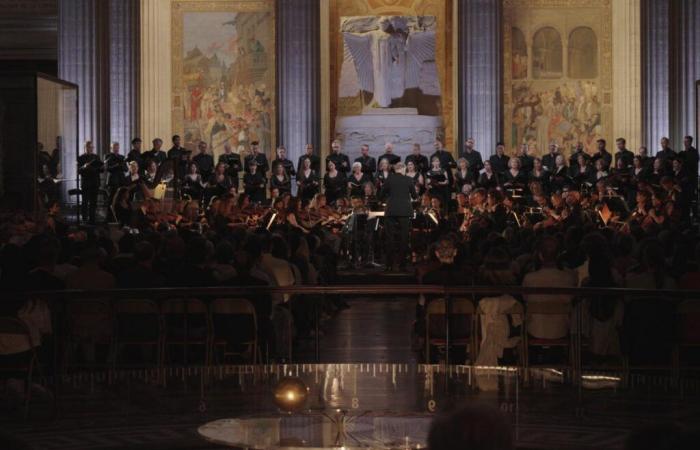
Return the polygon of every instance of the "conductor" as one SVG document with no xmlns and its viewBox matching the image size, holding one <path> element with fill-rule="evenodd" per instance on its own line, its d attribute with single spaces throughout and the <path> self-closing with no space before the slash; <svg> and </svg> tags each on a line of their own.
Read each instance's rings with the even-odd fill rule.
<svg viewBox="0 0 700 450">
<path fill-rule="evenodd" d="M 386 201 L 385 215 L 386 235 L 386 272 L 394 269 L 397 263 L 401 271 L 406 269 L 406 251 L 408 246 L 409 230 L 409 220 L 413 213 L 412 198 L 416 195 L 413 180 L 405 174 L 405 163 L 399 162 L 394 165 L 394 172 L 390 173 L 382 188 L 381 195 Z"/>
</svg>

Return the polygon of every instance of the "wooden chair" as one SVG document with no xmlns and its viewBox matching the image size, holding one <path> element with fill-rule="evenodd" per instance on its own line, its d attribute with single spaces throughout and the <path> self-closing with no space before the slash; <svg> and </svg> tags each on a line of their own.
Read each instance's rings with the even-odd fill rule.
<svg viewBox="0 0 700 450">
<path fill-rule="evenodd" d="M 548 302 L 532 302 L 526 304 L 526 314 L 524 338 L 525 342 L 524 348 L 525 352 L 524 361 L 526 370 L 531 366 L 530 359 L 530 348 L 534 347 L 543 348 L 550 348 L 555 347 L 564 348 L 566 352 L 567 363 L 560 366 L 566 368 L 571 368 L 573 363 L 572 359 L 573 355 L 572 347 L 571 324 L 569 324 L 569 331 L 565 337 L 558 339 L 552 339 L 538 338 L 530 335 L 528 328 L 530 322 L 533 314 L 549 316 L 565 316 L 570 321 L 573 309 L 572 302 L 564 302 L 556 301 Z M 546 366 L 552 367 L 551 363 Z"/>
<path fill-rule="evenodd" d="M 0 372 L 11 374 L 16 374 L 21 373 L 25 374 L 25 385 L 24 414 L 25 420 L 28 416 L 32 390 L 32 382 L 35 369 L 38 369 L 39 362 L 31 332 L 25 323 L 19 319 L 11 317 L 0 317 L 0 335 L 11 336 L 17 345 L 28 349 L 17 353 L 0 355 Z"/>
<path fill-rule="evenodd" d="M 153 301 L 145 299 L 125 299 L 114 302 L 114 317 L 115 325 L 114 342 L 112 358 L 113 368 L 120 362 L 120 358 L 123 348 L 131 346 L 144 347 L 153 347 L 155 354 L 155 365 L 160 368 L 162 364 L 163 323 L 158 304 Z"/>
<path fill-rule="evenodd" d="M 204 351 L 204 364 L 208 365 L 210 361 L 210 353 L 211 325 L 208 307 L 202 300 L 191 298 L 169 299 L 164 301 L 161 306 L 164 327 L 163 350 L 163 359 L 166 364 L 169 353 L 169 348 L 173 346 L 181 346 L 183 350 L 183 364 L 187 365 L 189 361 L 189 346 L 202 346 Z"/>
<path fill-rule="evenodd" d="M 222 362 L 228 357 L 239 356 L 246 358 L 254 365 L 257 361 L 259 356 L 257 315 L 253 305 L 248 299 L 230 298 L 219 298 L 212 301 L 210 305 L 211 340 L 210 359 L 216 358 L 216 347 L 223 347 Z M 237 351 L 231 348 L 232 344 L 239 345 L 245 349 L 244 351 Z M 232 333 L 233 330 L 237 332 L 246 327 L 250 328 L 240 333 Z M 234 321 L 240 322 L 234 324 Z"/>
<path fill-rule="evenodd" d="M 673 365 L 675 373 L 680 374 L 681 365 L 682 363 L 683 351 L 694 348 L 700 348 L 700 332 L 698 332 L 700 321 L 700 300 L 695 299 L 685 300 L 678 304 L 676 311 L 676 325 L 677 335 L 674 343 L 673 358 Z"/>
<path fill-rule="evenodd" d="M 476 348 L 475 341 L 475 307 L 470 299 L 456 298 L 451 301 L 450 322 L 450 347 L 464 347 L 471 360 L 475 359 Z M 431 348 L 435 347 L 439 350 L 446 350 L 447 340 L 445 335 L 446 305 L 445 299 L 433 299 L 427 304 L 426 313 L 426 334 L 425 338 L 426 346 L 425 354 L 427 363 L 431 363 Z"/>
<path fill-rule="evenodd" d="M 109 362 L 114 329 L 113 314 L 109 301 L 100 299 L 68 300 L 64 311 L 62 344 L 63 348 L 62 357 L 62 370 L 73 368 L 94 368 L 105 367 Z M 107 355 L 103 363 L 99 363 L 94 360 L 85 360 L 79 363 L 72 354 L 79 346 L 83 346 L 85 351 L 89 346 L 94 352 L 97 346 L 103 346 Z"/>
</svg>

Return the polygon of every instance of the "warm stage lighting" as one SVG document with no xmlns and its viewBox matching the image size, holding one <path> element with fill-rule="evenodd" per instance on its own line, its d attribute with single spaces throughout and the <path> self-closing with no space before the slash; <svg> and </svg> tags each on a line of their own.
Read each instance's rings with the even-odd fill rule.
<svg viewBox="0 0 700 450">
<path fill-rule="evenodd" d="M 281 379 L 274 389 L 274 402 L 281 410 L 288 411 L 297 411 L 303 408 L 306 402 L 308 396 L 309 390 L 305 383 L 301 379 L 297 378 L 288 377 Z"/>
</svg>

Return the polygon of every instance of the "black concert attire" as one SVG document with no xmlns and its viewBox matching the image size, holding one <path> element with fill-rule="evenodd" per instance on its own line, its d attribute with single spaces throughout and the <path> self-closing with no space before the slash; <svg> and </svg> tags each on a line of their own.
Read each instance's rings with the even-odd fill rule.
<svg viewBox="0 0 700 450">
<path fill-rule="evenodd" d="M 623 159 L 624 167 L 627 168 L 632 167 L 633 165 L 634 153 L 626 149 L 622 149 L 615 153 L 614 157 L 615 165 L 614 167 L 617 167 L 618 160 Z"/>
<path fill-rule="evenodd" d="M 384 159 L 386 159 L 391 166 L 392 166 L 397 163 L 400 162 L 401 158 L 399 156 L 392 153 L 385 153 L 379 157 L 377 161 L 380 162 Z"/>
<path fill-rule="evenodd" d="M 576 151 L 572 153 L 569 159 L 569 167 L 573 169 L 574 167 L 578 167 L 578 156 L 581 154 L 586 162 L 590 161 L 590 157 L 585 151 L 581 149 Z"/>
<path fill-rule="evenodd" d="M 272 163 L 273 174 L 276 166 L 281 164 L 284 168 L 287 177 L 291 177 L 295 176 L 297 172 L 296 172 L 292 161 L 286 158 L 284 159 L 276 158 Z"/>
<path fill-rule="evenodd" d="M 87 220 L 91 223 L 95 223 L 96 217 L 97 198 L 100 186 L 100 173 L 103 169 L 103 163 L 96 154 L 90 154 L 84 153 L 78 157 L 78 171 L 81 181 L 81 189 L 82 197 L 81 212 L 82 220 Z"/>
<path fill-rule="evenodd" d="M 226 174 L 219 176 L 215 173 L 211 175 L 208 181 L 208 195 L 211 197 L 216 196 L 220 196 L 224 194 L 229 193 L 232 188 L 236 186 L 233 179 L 228 175 Z"/>
<path fill-rule="evenodd" d="M 473 185 L 475 178 L 472 170 L 469 167 L 464 174 L 459 169 L 455 172 L 454 177 L 454 188 L 457 193 L 460 193 L 465 185 Z"/>
<path fill-rule="evenodd" d="M 503 187 L 507 189 L 511 189 L 518 188 L 524 189 L 527 183 L 527 174 L 524 170 L 520 170 L 515 174 L 512 173 L 511 170 L 505 172 L 503 179 Z"/>
<path fill-rule="evenodd" d="M 372 178 L 366 174 L 362 173 L 359 179 L 352 173 L 347 179 L 347 181 L 350 185 L 349 194 L 351 196 L 357 196 L 364 197 L 364 184 L 368 182 L 372 182 Z M 379 180 L 379 175 L 377 178 L 377 183 Z"/>
<path fill-rule="evenodd" d="M 500 175 L 504 173 L 508 170 L 508 163 L 510 158 L 504 154 L 500 156 L 495 154 L 490 157 L 489 161 L 492 167 L 493 172 Z"/>
<path fill-rule="evenodd" d="M 559 154 L 557 153 L 551 154 L 553 153 L 548 153 L 542 157 L 542 165 L 545 169 L 546 170 L 550 172 L 554 172 L 556 169 L 556 159 Z"/>
<path fill-rule="evenodd" d="M 525 154 L 517 157 L 520 161 L 520 171 L 523 172 L 525 176 L 533 170 L 534 164 L 534 158 L 529 155 Z M 505 173 L 506 174 L 510 172 L 509 168 Z M 505 178 L 507 182 L 507 177 L 505 177 Z"/>
<path fill-rule="evenodd" d="M 238 190 L 239 180 L 239 172 L 241 171 L 242 167 L 240 155 L 235 153 L 224 153 L 219 156 L 218 163 L 224 163 L 226 166 L 226 173 L 231 179 L 236 190 Z"/>
<path fill-rule="evenodd" d="M 545 193 L 549 193 L 551 177 L 550 171 L 543 169 L 538 173 L 533 169 L 528 175 L 528 183 L 532 183 L 534 182 L 539 183 L 542 187 Z"/>
<path fill-rule="evenodd" d="M 671 167 L 671 163 L 678 155 L 671 148 L 667 147 L 656 153 L 656 158 L 660 158 L 664 163 L 663 168 L 668 171 Z"/>
<path fill-rule="evenodd" d="M 58 174 L 58 167 L 60 164 L 60 150 L 54 149 L 52 153 L 42 150 L 38 152 L 37 157 L 37 169 L 40 173 L 44 164 L 48 167 L 50 176 L 55 178 Z"/>
<path fill-rule="evenodd" d="M 269 169 L 269 165 L 266 157 L 262 152 L 257 154 L 250 154 L 245 157 L 244 162 L 244 169 L 247 175 L 250 173 L 250 165 L 253 161 L 257 166 L 257 173 L 264 177 Z"/>
<path fill-rule="evenodd" d="M 107 179 L 106 184 L 108 195 L 107 204 L 111 205 L 118 189 L 125 185 L 125 174 L 128 170 L 126 164 L 124 156 L 120 154 L 110 153 L 105 158 L 105 166 L 107 173 Z"/>
<path fill-rule="evenodd" d="M 586 189 L 594 184 L 595 172 L 593 168 L 587 163 L 584 167 L 575 166 L 571 166 L 569 172 L 569 176 L 572 180 L 574 185 L 580 190 L 584 189 L 584 186 Z"/>
<path fill-rule="evenodd" d="M 392 171 L 387 171 L 386 173 L 382 171 L 381 171 L 377 173 L 374 181 L 376 190 L 379 193 L 381 190 L 388 177 L 391 172 Z M 379 194 L 380 197 L 383 201 L 383 198 L 381 198 L 381 194 Z M 351 176 L 351 180 L 352 182 L 352 178 Z"/>
<path fill-rule="evenodd" d="M 604 162 L 604 168 L 607 168 L 606 169 L 610 167 L 612 162 L 612 155 L 605 149 L 601 150 L 600 150 L 594 154 L 591 158 L 592 165 L 595 166 L 595 164 L 598 159 L 602 159 Z"/>
<path fill-rule="evenodd" d="M 550 185 L 551 191 L 561 191 L 566 188 L 570 188 L 573 184 L 573 180 L 569 177 L 567 168 L 564 166 L 560 166 L 562 167 L 554 168 L 551 174 L 549 183 Z"/>
<path fill-rule="evenodd" d="M 291 194 L 291 178 L 286 174 L 280 179 L 278 175 L 276 174 L 271 176 L 270 181 L 270 190 L 277 188 L 280 195 L 287 193 L 287 194 Z"/>
<path fill-rule="evenodd" d="M 182 180 L 187 173 L 187 168 L 191 152 L 182 147 L 173 146 L 168 152 L 167 155 L 168 159 L 172 160 L 174 164 L 173 170 L 175 171 L 174 176 L 176 180 Z"/>
<path fill-rule="evenodd" d="M 320 163 L 320 159 L 317 155 L 311 154 L 312 155 L 305 154 L 300 156 L 298 160 L 297 168 L 297 172 L 301 172 L 303 169 L 303 161 L 307 159 L 311 161 L 310 167 L 314 172 L 319 173 L 321 168 Z"/>
<path fill-rule="evenodd" d="M 243 178 L 245 192 L 253 203 L 262 203 L 266 200 L 265 189 L 266 179 L 262 173 L 256 171 L 256 173 L 246 173 Z"/>
<path fill-rule="evenodd" d="M 139 168 L 139 172 L 142 173 L 146 170 L 145 159 L 143 155 L 140 150 L 132 149 L 128 153 L 126 157 L 126 162 L 127 164 L 133 161 L 137 163 Z"/>
<path fill-rule="evenodd" d="M 347 179 L 343 172 L 337 171 L 337 175 L 335 177 L 331 177 L 328 172 L 324 176 L 323 182 L 326 198 L 328 204 L 335 204 L 335 201 L 339 198 L 345 197 L 347 192 Z"/>
<path fill-rule="evenodd" d="M 484 166 L 481 154 L 476 150 L 468 151 L 464 148 L 460 154 L 460 157 L 465 158 L 469 164 L 469 171 L 471 172 L 473 180 L 477 178 L 479 173 L 483 168 Z"/>
<path fill-rule="evenodd" d="M 298 189 L 298 194 L 302 199 L 304 201 L 308 201 L 312 199 L 319 191 L 319 178 L 316 172 L 312 169 L 310 169 L 308 176 L 302 168 L 297 174 L 296 180 L 299 184 Z"/>
<path fill-rule="evenodd" d="M 440 164 L 441 168 L 448 171 L 457 167 L 456 163 L 451 153 L 444 149 L 442 149 L 435 152 L 430 156 L 429 161 L 432 161 L 433 157 L 438 157 Z M 431 170 L 430 168 L 427 170 Z"/>
<path fill-rule="evenodd" d="M 493 170 L 490 175 L 483 171 L 479 176 L 477 183 L 478 187 L 486 189 L 493 189 L 497 188 L 500 184 L 500 179 L 503 177 L 494 171 Z M 492 166 L 493 169 L 493 163 Z"/>
<path fill-rule="evenodd" d="M 405 157 L 405 164 L 408 164 L 409 162 L 413 162 L 416 171 L 424 175 L 429 169 L 430 165 L 429 161 L 427 157 L 421 154 L 417 155 L 411 154 Z"/>
<path fill-rule="evenodd" d="M 377 170 L 377 162 L 375 158 L 371 156 L 361 156 L 356 158 L 354 162 L 359 162 L 362 166 L 362 173 L 373 177 Z"/>
<path fill-rule="evenodd" d="M 423 175 L 419 172 L 416 172 L 412 175 L 409 174 L 405 175 L 412 179 L 414 186 L 415 187 L 419 188 L 416 190 L 417 195 L 420 196 L 425 192 L 425 186 L 421 184 L 420 183 L 420 177 Z"/>
<path fill-rule="evenodd" d="M 157 166 L 159 166 L 168 159 L 167 155 L 165 151 L 152 149 L 151 150 L 144 152 L 142 156 L 144 161 L 148 162 L 152 160 L 155 161 Z"/>
<path fill-rule="evenodd" d="M 348 156 L 342 153 L 332 153 L 326 157 L 326 170 L 328 170 L 328 163 L 332 161 L 335 165 L 337 171 L 343 173 L 344 175 L 348 175 L 351 169 L 350 161 Z"/>
<path fill-rule="evenodd" d="M 391 268 L 395 262 L 401 267 L 405 266 L 406 262 L 406 251 L 408 247 L 409 229 L 409 218 L 413 215 L 412 198 L 416 196 L 411 178 L 397 173 L 391 173 L 382 188 L 381 197 L 385 199 L 387 203 L 385 211 L 386 235 L 387 246 L 386 253 L 387 268 Z"/>
<path fill-rule="evenodd" d="M 199 173 L 195 174 L 187 174 L 183 180 L 183 193 L 191 198 L 191 199 L 200 201 L 202 198 L 204 190 L 203 181 L 203 176 Z M 213 176 L 211 175 L 205 179 L 209 179 Z"/>
<path fill-rule="evenodd" d="M 430 187 L 429 191 L 431 195 L 437 196 L 441 201 L 441 203 L 445 208 L 450 196 L 450 187 L 449 183 L 450 179 L 448 171 L 442 168 L 437 170 L 433 169 L 429 170 L 426 175 L 426 185 Z M 438 184 L 446 180 L 449 181 L 447 185 Z"/>
<path fill-rule="evenodd" d="M 40 176 L 37 181 L 37 188 L 39 192 L 42 196 L 42 205 L 46 207 L 52 202 L 58 200 L 58 188 L 54 177 L 50 173 L 45 175 Z"/>
<path fill-rule="evenodd" d="M 206 180 L 211 176 L 214 170 L 214 161 L 213 156 L 205 153 L 199 153 L 192 158 L 192 162 L 197 166 L 202 178 Z"/>
</svg>

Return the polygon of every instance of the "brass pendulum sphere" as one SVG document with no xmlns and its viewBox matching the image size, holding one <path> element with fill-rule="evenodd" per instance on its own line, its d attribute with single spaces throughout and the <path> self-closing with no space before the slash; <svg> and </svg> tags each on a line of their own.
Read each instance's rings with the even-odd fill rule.
<svg viewBox="0 0 700 450">
<path fill-rule="evenodd" d="M 305 404 L 308 397 L 309 390 L 305 383 L 300 378 L 286 377 L 281 379 L 274 389 L 274 402 L 281 410 L 290 412 L 302 409 Z"/>
</svg>

